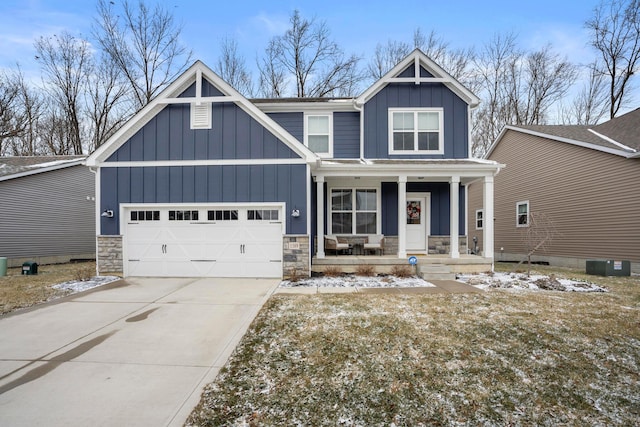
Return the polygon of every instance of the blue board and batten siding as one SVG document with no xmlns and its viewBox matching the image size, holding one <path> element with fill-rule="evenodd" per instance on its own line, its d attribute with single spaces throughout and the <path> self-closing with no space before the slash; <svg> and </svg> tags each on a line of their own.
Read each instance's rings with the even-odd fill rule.
<svg viewBox="0 0 640 427">
<path fill-rule="evenodd" d="M 306 211 L 308 170 L 306 164 L 273 164 L 241 165 L 105 167 L 100 168 L 101 210 L 109 209 L 118 214 L 118 206 L 123 203 L 286 203 L 287 211 L 296 208 Z M 168 105 L 146 124 L 108 158 L 107 162 L 187 161 L 192 160 L 238 160 L 301 159 L 295 152 L 241 108 L 233 103 L 217 103 L 212 105 L 212 129 L 190 129 L 190 104 L 178 104 Z M 286 215 L 288 234 L 307 234 L 306 214 L 294 219 Z M 116 235 L 120 233 L 118 217 L 114 219 L 102 218 L 101 231 L 103 235 Z M 203 96 L 221 96 L 220 92 L 205 80 L 203 84 Z M 192 85 L 180 96 L 194 96 L 196 86 Z"/>
<path fill-rule="evenodd" d="M 227 166 L 193 166 L 101 168 L 101 210 L 111 209 L 117 212 L 117 207 L 123 203 L 159 203 L 163 204 L 176 203 L 286 203 L 287 212 L 295 208 L 304 210 L 307 200 L 307 165 L 229 165 Z M 307 234 L 306 214 L 294 219 L 285 213 L 288 234 Z M 116 235 L 120 233 L 117 219 L 102 218 L 102 235 Z"/>
<path fill-rule="evenodd" d="M 333 115 L 333 128 L 334 126 L 333 142 L 334 158 L 347 159 L 358 159 L 360 156 L 360 112 L 335 112 Z"/>
<path fill-rule="evenodd" d="M 360 156 L 360 112 L 333 112 L 333 157 L 340 159 L 358 159 Z M 285 113 L 268 113 L 269 117 L 275 121 L 299 141 L 304 142 L 304 114 L 300 112 L 289 112 Z"/>
<path fill-rule="evenodd" d="M 365 158 L 376 159 L 440 158 L 453 159 L 468 158 L 468 104 L 443 84 L 439 83 L 422 83 L 418 85 L 411 83 L 393 83 L 386 86 L 364 105 L 365 135 Z M 421 107 L 443 108 L 443 117 L 444 155 L 389 155 L 389 108 L 419 108 Z"/>
<path fill-rule="evenodd" d="M 431 197 L 431 205 L 429 221 L 430 221 L 430 231 L 431 235 L 448 235 L 450 232 L 450 183 L 429 183 L 407 182 L 407 197 L 410 197 L 410 193 L 430 193 Z M 382 182 L 381 187 L 382 233 L 388 235 L 398 235 L 398 184 L 394 182 Z M 466 221 L 464 205 L 465 197 L 465 187 L 460 186 L 459 191 L 460 210 L 458 219 L 459 227 L 459 235 L 465 235 L 466 225 Z"/>
</svg>

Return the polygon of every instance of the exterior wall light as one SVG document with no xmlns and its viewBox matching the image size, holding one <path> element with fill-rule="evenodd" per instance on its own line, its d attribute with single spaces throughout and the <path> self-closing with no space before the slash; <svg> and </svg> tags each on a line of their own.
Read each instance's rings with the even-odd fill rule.
<svg viewBox="0 0 640 427">
<path fill-rule="evenodd" d="M 114 214 L 113 210 L 106 209 L 101 215 L 101 217 L 112 218 L 113 218 Z"/>
</svg>

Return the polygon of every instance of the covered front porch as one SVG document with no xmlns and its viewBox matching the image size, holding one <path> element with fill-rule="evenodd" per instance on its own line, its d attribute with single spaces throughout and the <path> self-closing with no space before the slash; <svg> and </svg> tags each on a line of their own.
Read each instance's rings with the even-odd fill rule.
<svg viewBox="0 0 640 427">
<path fill-rule="evenodd" d="M 394 265 L 407 264 L 409 256 L 417 256 L 419 266 L 445 266 L 452 273 L 491 270 L 493 266 L 493 221 L 486 221 L 482 230 L 485 245 L 483 254 L 469 255 L 466 229 L 467 207 L 467 187 L 471 182 L 482 180 L 484 188 L 484 218 L 493 218 L 493 178 L 498 169 L 496 164 L 473 159 L 453 160 L 424 160 L 332 161 L 323 163 L 313 174 L 315 186 L 312 196 L 312 203 L 316 216 L 312 219 L 315 243 L 311 265 L 311 272 L 321 272 L 329 266 L 338 266 L 345 272 L 350 272 L 361 264 L 374 264 L 379 273 L 387 273 Z M 375 255 L 362 250 L 362 244 L 373 236 L 384 236 L 384 248 Z M 327 238 L 348 244 L 350 250 L 329 250 Z"/>
</svg>

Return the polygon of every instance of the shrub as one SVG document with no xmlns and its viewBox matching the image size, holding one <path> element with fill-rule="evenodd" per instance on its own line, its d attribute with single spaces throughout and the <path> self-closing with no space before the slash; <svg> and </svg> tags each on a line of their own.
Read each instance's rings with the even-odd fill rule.
<svg viewBox="0 0 640 427">
<path fill-rule="evenodd" d="M 328 266 L 324 268 L 323 272 L 325 276 L 330 277 L 336 277 L 340 276 L 344 273 L 343 272 L 341 268 L 337 266 Z"/>
<path fill-rule="evenodd" d="M 414 271 L 412 267 L 409 265 L 405 264 L 401 264 L 399 265 L 394 265 L 391 270 L 391 274 L 397 277 L 401 278 L 405 278 L 410 277 L 414 275 Z"/>
<path fill-rule="evenodd" d="M 95 274 L 95 270 L 92 265 L 83 265 L 79 266 L 73 270 L 73 276 L 74 280 L 79 281 L 86 281 L 91 279 Z"/>
<path fill-rule="evenodd" d="M 295 267 L 292 267 L 287 273 L 285 278 L 287 278 L 290 282 L 295 283 L 299 282 L 303 277 L 303 275 L 299 269 Z"/>
<path fill-rule="evenodd" d="M 373 265 L 367 264 L 363 264 L 357 266 L 355 271 L 356 275 L 360 276 L 371 277 L 375 275 L 375 268 Z"/>
</svg>

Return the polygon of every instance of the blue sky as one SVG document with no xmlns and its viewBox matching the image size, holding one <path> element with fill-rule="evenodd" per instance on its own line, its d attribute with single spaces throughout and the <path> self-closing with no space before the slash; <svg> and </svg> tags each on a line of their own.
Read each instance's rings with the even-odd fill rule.
<svg viewBox="0 0 640 427">
<path fill-rule="evenodd" d="M 297 8 L 305 18 L 316 17 L 327 22 L 333 37 L 347 52 L 360 55 L 365 65 L 373 53 L 377 43 L 392 39 L 410 42 L 414 28 L 421 27 L 426 34 L 433 29 L 454 48 L 479 48 L 496 33 L 515 32 L 522 47 L 526 49 L 536 49 L 551 43 L 555 50 L 576 63 L 590 63 L 594 54 L 587 45 L 588 34 L 584 28 L 584 21 L 589 18 L 598 0 L 550 0 L 524 1 L 502 0 L 433 2 L 406 0 L 399 3 L 375 0 L 335 0 L 307 1 L 295 0 L 247 1 L 243 0 L 223 1 L 174 0 L 164 1 L 165 5 L 184 26 L 182 37 L 185 44 L 194 50 L 194 59 L 200 59 L 214 69 L 221 39 L 228 36 L 236 38 L 240 50 L 250 67 L 254 67 L 256 56 L 262 54 L 267 42 L 272 36 L 282 34 L 287 27 L 291 12 Z M 33 43 L 38 37 L 52 35 L 65 30 L 77 35 L 89 35 L 95 14 L 95 2 L 90 0 L 2 0 L 0 4 L 0 68 L 14 67 L 18 62 L 28 78 L 38 79 L 40 74 L 34 59 L 35 54 Z M 154 0 L 146 0 L 149 5 Z"/>
</svg>

